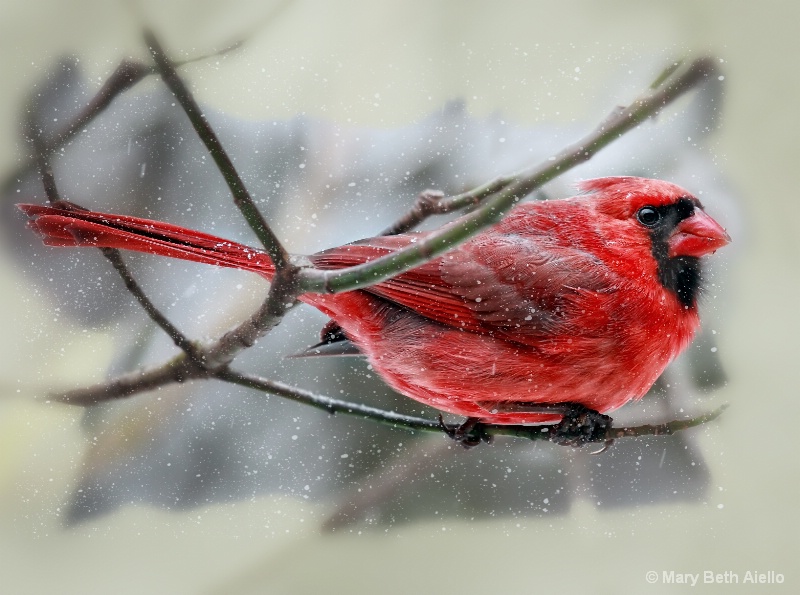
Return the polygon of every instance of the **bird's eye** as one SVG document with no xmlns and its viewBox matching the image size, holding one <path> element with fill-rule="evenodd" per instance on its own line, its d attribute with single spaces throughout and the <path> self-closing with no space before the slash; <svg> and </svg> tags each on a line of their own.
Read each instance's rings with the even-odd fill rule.
<svg viewBox="0 0 800 595">
<path fill-rule="evenodd" d="M 653 227 L 660 221 L 661 215 L 654 207 L 646 206 L 640 209 L 637 213 L 637 218 L 640 223 L 648 227 Z"/>
</svg>

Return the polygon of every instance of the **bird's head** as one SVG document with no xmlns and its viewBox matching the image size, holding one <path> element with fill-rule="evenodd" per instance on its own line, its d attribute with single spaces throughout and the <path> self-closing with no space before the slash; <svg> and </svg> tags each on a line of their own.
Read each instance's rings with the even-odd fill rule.
<svg viewBox="0 0 800 595">
<path fill-rule="evenodd" d="M 728 244 L 731 240 L 724 228 L 705 212 L 699 200 L 681 187 L 664 181 L 634 177 L 610 177 L 584 181 L 579 186 L 581 190 L 593 193 L 591 197 L 597 211 L 621 221 L 625 231 L 633 237 L 644 237 L 657 267 L 659 280 L 664 287 L 675 294 L 683 307 L 693 309 L 702 284 L 700 258 L 705 256 Z"/>
<path fill-rule="evenodd" d="M 634 177 L 608 177 L 583 181 L 578 185 L 581 190 L 594 193 L 598 211 L 620 219 L 632 221 L 653 239 L 654 255 L 668 258 L 689 257 L 698 258 L 714 252 L 732 240 L 723 227 L 705 212 L 699 200 L 683 188 L 665 181 Z"/>
</svg>

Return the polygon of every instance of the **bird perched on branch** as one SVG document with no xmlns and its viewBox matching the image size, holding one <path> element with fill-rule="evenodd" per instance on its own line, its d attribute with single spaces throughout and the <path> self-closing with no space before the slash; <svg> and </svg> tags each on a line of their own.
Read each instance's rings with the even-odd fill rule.
<svg viewBox="0 0 800 595">
<path fill-rule="evenodd" d="M 322 337 L 326 342 L 351 341 L 387 383 L 403 394 L 445 412 L 466 416 L 472 422 L 507 424 L 549 423 L 582 415 L 604 425 L 610 421 L 604 414 L 643 396 L 670 362 L 689 345 L 699 325 L 697 298 L 702 285 L 701 259 L 731 241 L 727 233 L 689 192 L 669 182 L 633 177 L 611 177 L 585 181 L 579 187 L 588 195 L 518 205 L 498 224 L 432 261 L 367 288 L 335 294 L 304 294 L 299 298 L 332 318 Z M 161 222 L 83 210 L 63 202 L 54 206 L 18 205 L 31 219 L 29 225 L 49 245 L 119 248 L 251 271 L 271 280 L 275 269 L 265 252 L 210 235 Z M 370 238 L 314 254 L 308 258 L 319 269 L 336 270 L 368 262 L 416 243 L 430 231 Z"/>
</svg>

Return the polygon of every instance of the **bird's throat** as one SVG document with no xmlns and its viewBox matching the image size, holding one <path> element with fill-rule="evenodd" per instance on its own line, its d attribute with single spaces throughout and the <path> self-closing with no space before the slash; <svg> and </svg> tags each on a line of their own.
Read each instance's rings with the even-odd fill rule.
<svg viewBox="0 0 800 595">
<path fill-rule="evenodd" d="M 686 256 L 668 258 L 665 253 L 660 255 L 655 255 L 657 260 L 659 281 L 667 290 L 675 294 L 680 304 L 687 308 L 695 308 L 696 300 L 702 285 L 701 265 L 698 258 Z"/>
</svg>

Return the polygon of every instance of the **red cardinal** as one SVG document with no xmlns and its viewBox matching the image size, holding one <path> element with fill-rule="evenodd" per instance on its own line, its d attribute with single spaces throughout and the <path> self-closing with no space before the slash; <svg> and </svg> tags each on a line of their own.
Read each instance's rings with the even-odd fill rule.
<svg viewBox="0 0 800 595">
<path fill-rule="evenodd" d="M 488 423 L 525 424 L 557 421 L 567 412 L 566 404 L 604 413 L 643 396 L 670 362 L 689 345 L 699 325 L 697 298 L 702 279 L 700 259 L 730 242 L 728 235 L 687 190 L 663 181 L 631 177 L 610 177 L 583 182 L 579 187 L 590 195 L 518 205 L 498 224 L 435 260 L 369 288 L 333 295 L 306 294 L 299 298 L 332 318 L 326 338 L 346 337 L 362 352 L 385 381 L 401 393 L 440 410 Z M 111 247 L 248 270 L 271 280 L 274 268 L 264 252 L 207 234 L 156 221 L 59 207 L 19 205 L 33 219 L 28 223 L 49 245 Z M 371 238 L 321 252 L 309 258 L 319 269 L 338 269 L 363 263 L 402 248 L 428 235 L 424 232 Z"/>
</svg>

